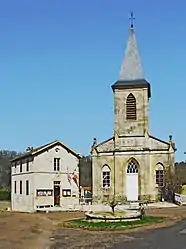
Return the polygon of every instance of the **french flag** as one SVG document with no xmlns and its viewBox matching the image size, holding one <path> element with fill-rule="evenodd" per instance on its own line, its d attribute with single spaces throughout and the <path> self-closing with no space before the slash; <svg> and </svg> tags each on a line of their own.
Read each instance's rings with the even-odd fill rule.
<svg viewBox="0 0 186 249">
<path fill-rule="evenodd" d="M 68 181 L 71 185 L 71 177 L 69 173 L 68 172 L 67 179 L 68 177 Z"/>
</svg>

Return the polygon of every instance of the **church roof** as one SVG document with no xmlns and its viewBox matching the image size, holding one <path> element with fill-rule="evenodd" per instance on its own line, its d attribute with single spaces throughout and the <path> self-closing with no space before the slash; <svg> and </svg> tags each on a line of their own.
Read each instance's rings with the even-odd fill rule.
<svg viewBox="0 0 186 249">
<path fill-rule="evenodd" d="M 101 153 L 114 152 L 114 150 L 118 152 L 125 152 L 132 151 L 130 152 L 139 151 L 169 151 L 170 146 L 172 146 L 173 150 L 176 151 L 175 145 L 169 141 L 169 142 L 162 140 L 153 136 L 148 133 L 147 132 L 148 137 L 148 141 L 147 138 L 144 136 L 129 136 L 131 137 L 121 136 L 119 138 L 120 142 L 116 146 L 115 148 L 114 141 L 114 137 L 112 137 L 98 144 L 94 147 L 96 151 L 96 153 Z M 134 140 L 137 142 L 135 146 L 127 145 L 122 146 L 122 141 L 128 141 L 130 140 Z"/>
<path fill-rule="evenodd" d="M 136 40 L 134 28 L 132 28 L 134 27 L 130 28 L 130 32 L 125 52 L 124 60 L 123 60 L 119 75 L 119 81 L 131 81 L 144 79 L 143 75 L 143 71 L 140 57 L 138 49 L 137 41 Z"/>
<path fill-rule="evenodd" d="M 144 77 L 142 65 L 140 57 L 136 38 L 133 24 L 132 22 L 130 29 L 129 36 L 126 47 L 125 54 L 121 67 L 119 74 L 118 81 L 114 84 L 112 85 L 112 89 L 130 88 L 141 87 L 147 87 L 148 89 L 148 96 L 150 97 L 151 93 L 150 88 L 150 84 L 146 81 Z M 131 12 L 131 18 L 129 19 L 134 20 L 133 15 Z"/>
</svg>

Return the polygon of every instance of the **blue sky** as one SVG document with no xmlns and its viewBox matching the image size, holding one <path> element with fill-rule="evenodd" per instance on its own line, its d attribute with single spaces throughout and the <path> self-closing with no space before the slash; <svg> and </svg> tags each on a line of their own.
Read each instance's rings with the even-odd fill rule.
<svg viewBox="0 0 186 249">
<path fill-rule="evenodd" d="M 94 137 L 99 141 L 109 138 L 113 133 L 113 94 L 110 86 L 117 80 L 129 31 L 129 14 L 133 9 L 135 17 L 135 29 L 144 71 L 147 80 L 151 83 L 152 95 L 150 102 L 150 126 L 151 134 L 168 141 L 168 137 L 171 133 L 178 149 L 176 156 L 176 160 L 185 160 L 186 145 L 185 141 L 186 133 L 186 117 L 185 113 L 186 99 L 186 77 L 185 73 L 186 57 L 186 35 L 184 30 L 186 1 L 150 1 L 96 0 L 92 1 L 82 0 L 36 0 L 7 0 L 0 3 L 0 82 L 1 86 L 0 97 L 1 127 L 0 148 L 24 151 L 28 145 L 39 146 L 52 140 L 59 139 L 82 154 L 88 154 Z"/>
</svg>

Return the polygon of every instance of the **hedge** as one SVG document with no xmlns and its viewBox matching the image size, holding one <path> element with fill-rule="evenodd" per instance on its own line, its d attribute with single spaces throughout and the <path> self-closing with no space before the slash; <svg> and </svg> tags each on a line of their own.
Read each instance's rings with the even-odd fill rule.
<svg viewBox="0 0 186 249">
<path fill-rule="evenodd" d="M 11 194 L 10 190 L 4 188 L 0 188 L 0 201 L 9 201 L 11 198 Z"/>
</svg>

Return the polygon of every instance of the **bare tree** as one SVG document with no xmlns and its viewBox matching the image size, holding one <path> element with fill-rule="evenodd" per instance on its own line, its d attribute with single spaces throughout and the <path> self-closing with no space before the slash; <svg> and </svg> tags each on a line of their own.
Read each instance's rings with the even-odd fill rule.
<svg viewBox="0 0 186 249">
<path fill-rule="evenodd" d="M 164 185 L 162 189 L 162 196 L 163 196 L 165 200 L 169 201 L 174 202 L 174 196 L 175 192 L 180 193 L 182 187 L 181 186 L 181 181 L 175 171 L 174 168 L 168 167 L 165 170 L 165 175 L 164 177 L 165 181 Z"/>
</svg>

